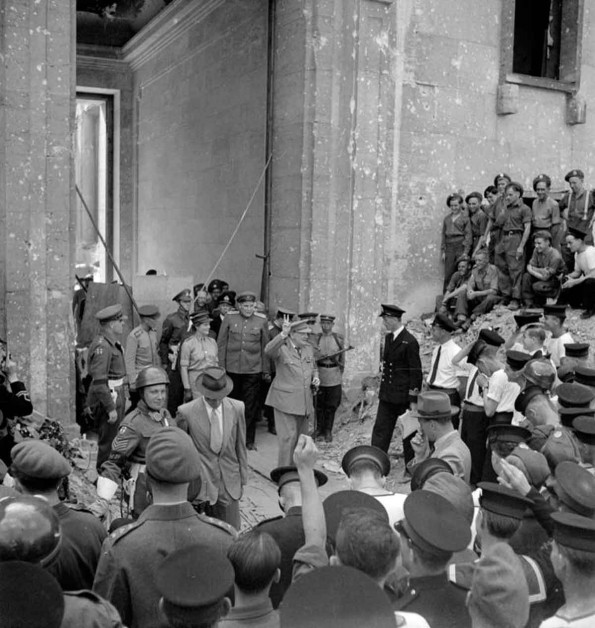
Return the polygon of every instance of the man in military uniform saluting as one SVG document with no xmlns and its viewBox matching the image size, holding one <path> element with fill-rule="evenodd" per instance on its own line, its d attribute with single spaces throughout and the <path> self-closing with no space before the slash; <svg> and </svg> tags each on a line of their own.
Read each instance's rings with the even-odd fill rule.
<svg viewBox="0 0 595 628">
<path fill-rule="evenodd" d="M 167 372 L 169 379 L 168 402 L 168 411 L 174 417 L 178 407 L 183 401 L 183 385 L 178 367 L 178 355 L 182 342 L 189 333 L 189 315 L 192 304 L 192 298 L 190 289 L 184 289 L 173 297 L 173 301 L 177 302 L 179 306 L 177 311 L 166 316 L 163 322 L 159 348 L 159 353 L 163 367 Z"/>
<path fill-rule="evenodd" d="M 125 357 L 126 369 L 129 387 L 129 393 L 131 404 L 128 411 L 130 412 L 135 409 L 140 397 L 136 383 L 137 377 L 141 370 L 149 366 L 160 366 L 161 362 L 157 347 L 156 324 L 160 314 L 158 307 L 154 305 L 146 305 L 139 307 L 138 312 L 141 320 L 140 325 L 134 328 L 128 336 L 126 344 Z"/>
<path fill-rule="evenodd" d="M 404 326 L 401 319 L 404 312 L 399 306 L 381 304 L 382 309 L 380 315 L 387 333 L 384 340 L 384 347 L 382 360 L 378 410 L 372 434 L 371 444 L 387 452 L 389 448 L 397 418 L 409 408 L 409 390 L 421 389 L 422 379 L 422 373 L 418 342 L 415 338 Z"/>
<path fill-rule="evenodd" d="M 260 394 L 261 380 L 270 381 L 270 368 L 268 359 L 264 356 L 264 349 L 269 340 L 266 316 L 255 311 L 256 296 L 253 292 L 245 291 L 236 296 L 239 312 L 229 312 L 222 322 L 217 340 L 219 352 L 219 365 L 226 369 L 233 382 L 233 390 L 230 397 L 245 402 L 246 442 L 247 449 L 255 449 L 255 433 L 260 405 Z"/>
<path fill-rule="evenodd" d="M 88 349 L 88 373 L 92 379 L 87 398 L 87 405 L 91 410 L 98 433 L 98 449 L 96 466 L 98 471 L 109 455 L 112 442 L 117 432 L 125 411 L 124 379 L 126 374 L 123 350 L 118 338 L 122 334 L 124 321 L 121 304 L 116 304 L 98 311 L 95 316 L 100 325 L 100 330 Z"/>
</svg>

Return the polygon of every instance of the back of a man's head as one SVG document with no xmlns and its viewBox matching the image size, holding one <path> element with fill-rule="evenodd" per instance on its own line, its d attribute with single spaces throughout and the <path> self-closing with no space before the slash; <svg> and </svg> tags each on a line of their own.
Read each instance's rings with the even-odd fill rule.
<svg viewBox="0 0 595 628">
<path fill-rule="evenodd" d="M 378 513 L 369 509 L 359 508 L 346 513 L 339 524 L 336 537 L 335 552 L 342 565 L 352 567 L 366 574 L 375 580 L 385 579 L 395 568 L 400 549 L 400 543 L 399 538 L 385 518 Z"/>
<path fill-rule="evenodd" d="M 268 533 L 254 529 L 239 537 L 229 548 L 227 555 L 234 568 L 235 576 L 235 584 L 240 591 L 248 593 L 256 593 L 268 589 L 279 570 L 281 562 L 281 552 L 277 543 Z"/>
</svg>

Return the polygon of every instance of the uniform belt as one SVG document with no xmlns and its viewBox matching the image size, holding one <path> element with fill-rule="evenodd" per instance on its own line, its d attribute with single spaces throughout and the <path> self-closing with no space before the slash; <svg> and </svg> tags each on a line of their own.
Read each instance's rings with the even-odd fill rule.
<svg viewBox="0 0 595 628">
<path fill-rule="evenodd" d="M 333 368 L 338 366 L 338 364 L 334 363 L 326 363 L 320 362 L 318 363 L 317 363 L 319 367 L 328 368 Z"/>
<path fill-rule="evenodd" d="M 520 230 L 504 230 L 503 233 L 504 236 L 510 236 L 520 234 L 523 232 Z"/>
<path fill-rule="evenodd" d="M 447 394 L 455 393 L 459 389 L 455 388 L 450 388 L 442 387 L 431 384 L 429 384 L 429 388 L 433 390 L 441 391 Z"/>
<path fill-rule="evenodd" d="M 464 406 L 463 406 L 465 410 L 481 412 L 484 412 L 484 407 L 477 404 L 475 404 L 469 401 L 464 401 Z"/>
</svg>

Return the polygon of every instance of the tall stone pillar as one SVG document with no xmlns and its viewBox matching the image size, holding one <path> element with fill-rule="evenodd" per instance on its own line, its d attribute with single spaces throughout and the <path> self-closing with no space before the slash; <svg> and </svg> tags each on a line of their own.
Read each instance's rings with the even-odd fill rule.
<svg viewBox="0 0 595 628">
<path fill-rule="evenodd" d="M 389 297 L 388 259 L 394 211 L 393 194 L 393 171 L 395 91 L 395 5 L 389 0 L 281 0 L 276 3 L 274 42 L 273 95 L 273 157 L 271 167 L 271 304 L 337 314 L 337 325 L 357 349 L 348 355 L 346 375 L 348 384 L 378 368 L 379 325 L 377 316 L 381 299 Z"/>
<path fill-rule="evenodd" d="M 66 423 L 74 422 L 74 386 L 71 299 L 73 273 L 74 227 L 72 209 L 74 205 L 73 135 L 75 80 L 75 0 L 13 0 L 0 4 L 0 287 L 0 335 L 8 340 L 10 352 L 18 364 L 19 374 L 29 387 L 35 411 Z"/>
</svg>

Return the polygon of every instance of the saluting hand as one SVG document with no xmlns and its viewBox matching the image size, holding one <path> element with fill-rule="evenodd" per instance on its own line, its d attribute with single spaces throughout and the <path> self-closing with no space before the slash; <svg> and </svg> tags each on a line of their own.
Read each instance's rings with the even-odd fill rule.
<svg viewBox="0 0 595 628">
<path fill-rule="evenodd" d="M 284 336 L 288 336 L 291 329 L 291 322 L 289 316 L 285 315 L 283 318 L 282 328 L 282 332 Z"/>
<path fill-rule="evenodd" d="M 531 486 L 523 472 L 505 459 L 501 457 L 500 462 L 500 468 L 497 480 L 500 484 L 525 496 L 530 492 Z"/>
</svg>

